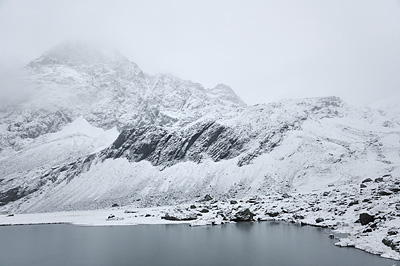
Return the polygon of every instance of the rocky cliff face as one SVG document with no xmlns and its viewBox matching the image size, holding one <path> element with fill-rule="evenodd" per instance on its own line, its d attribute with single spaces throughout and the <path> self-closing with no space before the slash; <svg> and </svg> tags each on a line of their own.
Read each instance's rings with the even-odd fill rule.
<svg viewBox="0 0 400 266">
<path fill-rule="evenodd" d="M 318 187 L 337 180 L 346 184 L 356 181 L 369 174 L 378 175 L 396 170 L 396 157 L 400 152 L 400 140 L 399 126 L 387 128 L 384 122 L 392 118 L 372 109 L 359 109 L 348 106 L 336 97 L 286 101 L 244 108 L 234 117 L 215 119 L 201 119 L 180 128 L 172 128 L 150 125 L 123 130 L 110 146 L 98 152 L 40 170 L 32 171 L 17 177 L 11 175 L 1 181 L 2 189 L 0 202 L 8 208 L 31 211 L 96 208 L 106 206 L 114 201 L 125 204 L 134 202 L 139 199 L 142 205 L 169 204 L 186 201 L 206 192 L 223 197 L 265 193 L 272 191 L 288 192 L 306 188 L 311 184 Z"/>
</svg>

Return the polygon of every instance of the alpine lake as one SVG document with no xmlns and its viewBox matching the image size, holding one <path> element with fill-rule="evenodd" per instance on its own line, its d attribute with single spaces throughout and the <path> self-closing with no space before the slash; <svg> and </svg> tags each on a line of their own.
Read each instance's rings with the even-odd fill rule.
<svg viewBox="0 0 400 266">
<path fill-rule="evenodd" d="M 341 266 L 385 266 L 400 265 L 400 262 L 379 257 L 354 248 L 342 248 L 334 246 L 335 240 L 330 238 L 328 233 L 325 229 L 278 222 L 244 222 L 233 224 L 227 224 L 219 226 L 209 226 L 191 227 L 187 224 L 165 225 L 105 226 L 77 226 L 65 224 L 60 224 L 5 226 L 0 227 L 0 266 L 70 266 L 75 265 L 90 266 L 118 266 L 127 265 L 142 266 L 146 265 L 183 266 L 227 265 L 234 266 Z"/>
</svg>

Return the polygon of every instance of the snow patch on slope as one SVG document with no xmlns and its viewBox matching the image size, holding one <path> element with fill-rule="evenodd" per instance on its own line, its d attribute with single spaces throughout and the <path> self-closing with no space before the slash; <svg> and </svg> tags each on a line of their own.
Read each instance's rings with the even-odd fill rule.
<svg viewBox="0 0 400 266">
<path fill-rule="evenodd" d="M 49 139 L 54 140 L 66 138 L 71 137 L 75 135 L 82 135 L 88 137 L 92 140 L 93 152 L 99 151 L 111 145 L 114 140 L 118 137 L 119 133 L 116 127 L 106 130 L 96 127 L 92 125 L 86 120 L 82 116 L 78 117 L 78 118 L 58 132 L 49 134 Z"/>
</svg>

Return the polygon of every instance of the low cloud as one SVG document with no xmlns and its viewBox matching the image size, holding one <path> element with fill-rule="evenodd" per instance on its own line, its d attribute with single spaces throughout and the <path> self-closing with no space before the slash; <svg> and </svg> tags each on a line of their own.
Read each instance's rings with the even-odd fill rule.
<svg viewBox="0 0 400 266">
<path fill-rule="evenodd" d="M 202 83 L 207 87 L 212 87 L 219 83 L 230 85 L 248 104 L 275 101 L 283 98 L 337 95 L 352 103 L 365 104 L 400 93 L 400 17 L 400 1 L 357 0 L 353 1 L 257 1 L 187 1 L 179 0 L 163 1 L 159 0 L 143 1 L 54 1 L 46 0 L 30 1 L 26 0 L 18 1 L 0 1 L 0 69 L 24 65 L 58 43 L 68 40 L 83 40 L 115 47 L 144 70 L 151 73 L 167 72 L 182 78 Z"/>
</svg>

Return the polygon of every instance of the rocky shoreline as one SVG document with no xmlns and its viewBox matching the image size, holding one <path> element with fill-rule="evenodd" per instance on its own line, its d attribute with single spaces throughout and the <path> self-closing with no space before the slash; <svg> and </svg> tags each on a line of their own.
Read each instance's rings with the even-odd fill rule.
<svg viewBox="0 0 400 266">
<path fill-rule="evenodd" d="M 80 225 L 119 225 L 181 223 L 186 223 L 191 226 L 220 225 L 226 223 L 249 221 L 281 221 L 298 224 L 300 226 L 313 226 L 331 229 L 334 235 L 339 234 L 338 241 L 335 245 L 342 247 L 354 247 L 387 258 L 400 260 L 400 211 L 398 207 L 400 195 L 391 188 L 397 188 L 399 184 L 396 178 L 388 175 L 374 180 L 364 180 L 361 184 L 361 188 L 351 184 L 345 188 L 339 189 L 332 186 L 327 191 L 311 193 L 273 194 L 266 196 L 256 196 L 238 199 L 214 199 L 212 195 L 206 195 L 197 201 L 182 205 L 145 208 L 140 208 L 115 205 L 111 208 L 104 210 L 82 211 L 53 213 L 4 215 L 0 217 L 0 225 L 55 223 L 68 223 Z"/>
</svg>

